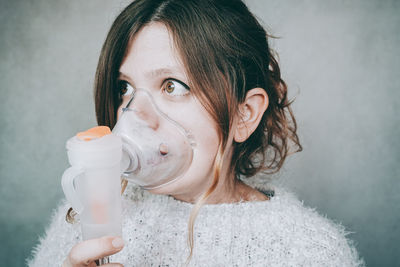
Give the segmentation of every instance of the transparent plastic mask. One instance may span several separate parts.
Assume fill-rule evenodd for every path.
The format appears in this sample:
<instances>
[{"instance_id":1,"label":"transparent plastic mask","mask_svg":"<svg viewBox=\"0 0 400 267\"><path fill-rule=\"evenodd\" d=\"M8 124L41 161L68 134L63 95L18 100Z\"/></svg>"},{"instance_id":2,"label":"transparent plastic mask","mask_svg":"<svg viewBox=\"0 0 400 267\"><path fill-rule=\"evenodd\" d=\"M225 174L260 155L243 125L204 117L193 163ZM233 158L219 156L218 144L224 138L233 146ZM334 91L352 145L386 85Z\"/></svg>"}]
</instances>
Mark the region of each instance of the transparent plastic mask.
<instances>
[{"instance_id":1,"label":"transparent plastic mask","mask_svg":"<svg viewBox=\"0 0 400 267\"><path fill-rule=\"evenodd\" d=\"M154 189L165 185L182 177L191 164L193 156L193 148L195 144L194 140L191 134L183 128L180 124L170 117L173 112L168 115L160 109L156 102L149 91L144 89L135 89L126 101L122 105L122 112L112 132L116 135L121 137L123 154L121 167L123 174L127 180L147 189Z\"/></svg>"}]
</instances>

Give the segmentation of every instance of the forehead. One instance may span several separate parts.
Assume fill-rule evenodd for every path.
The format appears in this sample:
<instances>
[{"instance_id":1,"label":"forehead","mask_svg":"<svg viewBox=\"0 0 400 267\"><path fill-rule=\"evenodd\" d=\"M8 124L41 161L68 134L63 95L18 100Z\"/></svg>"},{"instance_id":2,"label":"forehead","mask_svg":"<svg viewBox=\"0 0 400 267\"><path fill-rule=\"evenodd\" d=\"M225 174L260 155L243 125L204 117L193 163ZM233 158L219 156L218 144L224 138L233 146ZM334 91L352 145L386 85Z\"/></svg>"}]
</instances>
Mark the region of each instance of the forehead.
<instances>
[{"instance_id":1,"label":"forehead","mask_svg":"<svg viewBox=\"0 0 400 267\"><path fill-rule=\"evenodd\" d=\"M131 40L128 44L126 53L119 70L122 75L135 77L142 73L153 74L159 74L160 71L165 72L171 72L171 74L178 72L184 75L185 71L179 54L175 47L172 35L168 29L164 24L157 22L153 22L140 29Z\"/></svg>"}]
</instances>

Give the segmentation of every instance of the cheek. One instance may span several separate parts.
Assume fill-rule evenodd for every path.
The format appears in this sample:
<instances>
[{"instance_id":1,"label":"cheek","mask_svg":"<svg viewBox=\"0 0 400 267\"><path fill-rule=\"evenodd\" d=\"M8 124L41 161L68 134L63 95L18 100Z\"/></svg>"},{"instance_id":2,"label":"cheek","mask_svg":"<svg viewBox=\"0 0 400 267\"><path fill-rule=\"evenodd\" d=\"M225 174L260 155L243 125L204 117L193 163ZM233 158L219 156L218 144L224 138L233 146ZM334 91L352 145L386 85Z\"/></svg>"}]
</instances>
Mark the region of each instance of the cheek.
<instances>
[{"instance_id":1,"label":"cheek","mask_svg":"<svg viewBox=\"0 0 400 267\"><path fill-rule=\"evenodd\" d=\"M123 112L123 107L125 107L125 106L121 104L118 108L117 111L117 118L116 116L117 122L119 120Z\"/></svg>"},{"instance_id":2,"label":"cheek","mask_svg":"<svg viewBox=\"0 0 400 267\"><path fill-rule=\"evenodd\" d=\"M197 122L195 126L194 127L194 131L193 133L196 139L197 144L196 149L198 152L204 154L205 157L210 157L214 158L217 152L219 142L218 139L218 133L216 127L212 121L203 121L197 120Z\"/></svg>"},{"instance_id":3,"label":"cheek","mask_svg":"<svg viewBox=\"0 0 400 267\"><path fill-rule=\"evenodd\" d=\"M120 117L122 112L122 108L120 106L117 110L117 121L118 121Z\"/></svg>"},{"instance_id":4,"label":"cheek","mask_svg":"<svg viewBox=\"0 0 400 267\"><path fill-rule=\"evenodd\" d=\"M191 168L190 169L193 180L196 177L200 178L200 177L204 178L205 176L209 175L212 169L216 154L217 154L219 144L218 131L215 123L211 117L205 109L201 106L197 106L196 108L191 110L190 114L186 113L186 120L181 124L185 129L190 131L193 135L195 139L196 145L194 149L194 156Z\"/></svg>"},{"instance_id":5,"label":"cheek","mask_svg":"<svg viewBox=\"0 0 400 267\"><path fill-rule=\"evenodd\" d=\"M196 146L194 150L194 154L193 165L198 166L205 169L203 171L209 171L213 164L218 148L218 136L217 131L212 124L204 122L198 122L193 128L192 132L195 138Z\"/></svg>"}]
</instances>

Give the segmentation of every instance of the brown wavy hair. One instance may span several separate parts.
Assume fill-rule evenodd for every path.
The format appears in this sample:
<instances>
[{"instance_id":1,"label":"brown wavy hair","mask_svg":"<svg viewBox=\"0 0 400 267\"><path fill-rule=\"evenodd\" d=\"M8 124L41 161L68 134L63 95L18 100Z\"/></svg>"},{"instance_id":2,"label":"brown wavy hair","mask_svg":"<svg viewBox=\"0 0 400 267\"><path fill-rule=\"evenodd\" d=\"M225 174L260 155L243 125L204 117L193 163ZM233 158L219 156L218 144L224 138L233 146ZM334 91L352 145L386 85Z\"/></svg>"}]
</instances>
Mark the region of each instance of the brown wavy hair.
<instances>
[{"instance_id":1,"label":"brown wavy hair","mask_svg":"<svg viewBox=\"0 0 400 267\"><path fill-rule=\"evenodd\" d=\"M270 37L244 3L240 0L136 0L126 7L117 17L113 23L102 48L95 77L95 102L97 121L99 125L105 125L113 128L117 119L117 110L121 103L120 86L118 79L120 66L126 54L128 43L142 27L152 22L160 22L167 26L173 37L174 43L180 55L188 76L191 93L197 97L218 125L220 144L215 163L213 184L198 201L192 212L189 223L190 260L193 250L193 227L198 210L217 186L230 131L234 116L238 114L238 105L244 101L248 91L256 87L263 88L269 96L269 105L257 128L245 142L233 144L233 153L230 161L230 165L236 179L253 176L260 171L271 174L279 171L288 155L303 150L296 133L297 129L296 121L290 106L292 102L287 99L287 86L281 77L280 68L268 41Z\"/></svg>"}]
</instances>

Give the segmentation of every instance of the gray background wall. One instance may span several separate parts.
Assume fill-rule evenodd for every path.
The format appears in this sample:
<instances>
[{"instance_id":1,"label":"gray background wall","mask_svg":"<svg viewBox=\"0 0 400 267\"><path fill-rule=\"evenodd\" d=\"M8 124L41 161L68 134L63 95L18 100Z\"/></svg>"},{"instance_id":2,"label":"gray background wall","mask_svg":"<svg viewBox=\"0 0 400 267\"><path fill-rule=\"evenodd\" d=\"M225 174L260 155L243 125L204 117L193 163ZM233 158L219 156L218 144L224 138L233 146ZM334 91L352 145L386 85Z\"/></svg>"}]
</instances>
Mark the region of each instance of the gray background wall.
<instances>
[{"instance_id":1,"label":"gray background wall","mask_svg":"<svg viewBox=\"0 0 400 267\"><path fill-rule=\"evenodd\" d=\"M400 1L330 1L308 0L273 1L249 0L248 5L271 30L272 34L283 37L270 42L280 55L282 72L289 86L290 98L296 97L293 107L299 126L299 134L305 150L289 158L285 167L278 176L281 181L294 190L305 203L346 226L368 266L399 266L400 170L398 166L400 143L399 105L400 33ZM110 25L118 12L126 5L127 1L86 0L82 1L0 1L0 147L0 262L2 266L21 266L49 222L51 211L63 196L60 184L61 175L68 165L64 146L67 139L75 133L95 124L94 107L92 96L93 78L100 49Z\"/></svg>"}]
</instances>

